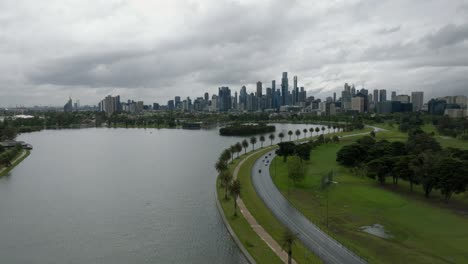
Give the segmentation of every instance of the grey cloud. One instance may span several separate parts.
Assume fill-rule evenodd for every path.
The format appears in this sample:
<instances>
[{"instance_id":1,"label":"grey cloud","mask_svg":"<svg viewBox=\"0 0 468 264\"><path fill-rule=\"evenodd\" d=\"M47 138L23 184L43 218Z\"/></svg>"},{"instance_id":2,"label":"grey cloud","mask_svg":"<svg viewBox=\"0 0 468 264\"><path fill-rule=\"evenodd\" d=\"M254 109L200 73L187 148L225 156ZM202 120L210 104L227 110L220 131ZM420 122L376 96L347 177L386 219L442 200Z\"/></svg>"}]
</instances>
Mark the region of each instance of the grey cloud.
<instances>
[{"instance_id":1,"label":"grey cloud","mask_svg":"<svg viewBox=\"0 0 468 264\"><path fill-rule=\"evenodd\" d=\"M387 28L383 28L377 31L378 34L390 34L395 32L400 31L401 27L399 24L398 26Z\"/></svg>"},{"instance_id":2,"label":"grey cloud","mask_svg":"<svg viewBox=\"0 0 468 264\"><path fill-rule=\"evenodd\" d=\"M437 31L430 35L425 38L425 41L427 41L429 47L437 49L447 46L454 45L468 39L468 23L466 24L458 25L450 24L445 26L441 28Z\"/></svg>"}]
</instances>

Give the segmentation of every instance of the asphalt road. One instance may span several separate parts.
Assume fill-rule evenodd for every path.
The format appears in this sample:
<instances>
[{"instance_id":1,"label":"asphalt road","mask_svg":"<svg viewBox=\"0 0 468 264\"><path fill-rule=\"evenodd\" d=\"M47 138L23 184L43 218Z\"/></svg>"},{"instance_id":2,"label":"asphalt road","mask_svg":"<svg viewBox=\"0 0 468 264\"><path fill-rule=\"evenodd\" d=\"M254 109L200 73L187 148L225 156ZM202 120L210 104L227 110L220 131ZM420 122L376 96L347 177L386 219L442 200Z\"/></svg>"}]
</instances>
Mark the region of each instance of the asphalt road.
<instances>
[{"instance_id":1,"label":"asphalt road","mask_svg":"<svg viewBox=\"0 0 468 264\"><path fill-rule=\"evenodd\" d=\"M302 241L302 243L322 259L326 263L367 263L336 241L323 232L288 202L275 186L270 176L269 169L271 161L275 155L274 151L267 153L267 154L256 161L252 169L252 178L253 184L258 194L267 206L277 218L281 222L293 232L298 234L298 238Z\"/></svg>"}]
</instances>

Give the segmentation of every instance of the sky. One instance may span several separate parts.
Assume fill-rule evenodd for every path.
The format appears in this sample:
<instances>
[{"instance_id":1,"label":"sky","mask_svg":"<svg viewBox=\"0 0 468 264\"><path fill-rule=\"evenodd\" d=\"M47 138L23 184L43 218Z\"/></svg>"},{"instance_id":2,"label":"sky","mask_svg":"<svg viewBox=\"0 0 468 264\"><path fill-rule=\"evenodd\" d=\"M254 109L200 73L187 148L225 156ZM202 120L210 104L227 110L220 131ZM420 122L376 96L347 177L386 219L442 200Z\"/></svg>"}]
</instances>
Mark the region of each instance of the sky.
<instances>
[{"instance_id":1,"label":"sky","mask_svg":"<svg viewBox=\"0 0 468 264\"><path fill-rule=\"evenodd\" d=\"M267 88L275 78L278 87L282 72L288 72L291 85L293 76L297 74L299 86L304 86L309 95L324 98L335 92L339 95L345 82L369 89L386 89L403 95L415 91L425 91L425 100L436 96L468 94L468 0L313 0L230 0L168 0L164 1L136 0L119 1L115 0L0 0L0 106L64 105L69 97L80 100L81 105L94 105L107 95L121 95L122 99L142 100L147 104L155 102L164 104L175 96L196 98L207 92L211 95L221 86L228 86L237 92L243 84L250 91L254 91L256 81L262 81Z\"/></svg>"}]
</instances>

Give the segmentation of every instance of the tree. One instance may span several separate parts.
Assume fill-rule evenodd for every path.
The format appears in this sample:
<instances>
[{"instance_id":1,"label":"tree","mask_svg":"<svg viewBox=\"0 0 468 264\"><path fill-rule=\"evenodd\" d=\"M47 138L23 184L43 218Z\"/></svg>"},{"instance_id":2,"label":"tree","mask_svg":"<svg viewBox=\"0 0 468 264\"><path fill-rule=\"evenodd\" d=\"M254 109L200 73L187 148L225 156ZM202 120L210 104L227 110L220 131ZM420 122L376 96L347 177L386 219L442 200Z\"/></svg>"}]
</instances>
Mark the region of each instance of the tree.
<instances>
[{"instance_id":1,"label":"tree","mask_svg":"<svg viewBox=\"0 0 468 264\"><path fill-rule=\"evenodd\" d=\"M314 128L312 127L309 129L310 135L312 137L314 130Z\"/></svg>"},{"instance_id":2,"label":"tree","mask_svg":"<svg viewBox=\"0 0 468 264\"><path fill-rule=\"evenodd\" d=\"M327 127L328 129L328 133L330 133L331 126L330 123Z\"/></svg>"},{"instance_id":3,"label":"tree","mask_svg":"<svg viewBox=\"0 0 468 264\"><path fill-rule=\"evenodd\" d=\"M381 184L385 183L386 176L387 176L391 173L393 165L392 158L388 157L384 157L376 159L375 159L367 163L368 175L369 177L373 178L377 177L377 178Z\"/></svg>"},{"instance_id":4,"label":"tree","mask_svg":"<svg viewBox=\"0 0 468 264\"><path fill-rule=\"evenodd\" d=\"M333 142L338 143L340 140L338 136L336 135L335 134L332 138Z\"/></svg>"},{"instance_id":5,"label":"tree","mask_svg":"<svg viewBox=\"0 0 468 264\"><path fill-rule=\"evenodd\" d=\"M304 128L303 131L304 138L305 138L308 131L308 130Z\"/></svg>"},{"instance_id":6,"label":"tree","mask_svg":"<svg viewBox=\"0 0 468 264\"><path fill-rule=\"evenodd\" d=\"M262 134L259 138L259 140L261 143L261 148L263 148L263 144L265 140L265 138Z\"/></svg>"},{"instance_id":7,"label":"tree","mask_svg":"<svg viewBox=\"0 0 468 264\"><path fill-rule=\"evenodd\" d=\"M410 184L410 190L412 193L413 189L413 185L415 184L419 184L419 182L414 172L411 168L410 166L411 160L412 160L416 157L414 156L398 156L393 168L392 173L393 178L398 177L408 181ZM394 179L394 183L397 183L398 179Z\"/></svg>"},{"instance_id":8,"label":"tree","mask_svg":"<svg viewBox=\"0 0 468 264\"><path fill-rule=\"evenodd\" d=\"M295 150L295 154L300 158L301 162L303 161L310 160L310 156L312 148L310 144L300 144L298 145L297 145Z\"/></svg>"},{"instance_id":9,"label":"tree","mask_svg":"<svg viewBox=\"0 0 468 264\"><path fill-rule=\"evenodd\" d=\"M333 133L337 132L336 131L337 126L335 125L333 125L332 129L333 127Z\"/></svg>"},{"instance_id":10,"label":"tree","mask_svg":"<svg viewBox=\"0 0 468 264\"><path fill-rule=\"evenodd\" d=\"M257 141L257 138L255 137L251 137L250 140L250 142L252 146L252 150L254 151L255 149L255 145Z\"/></svg>"},{"instance_id":11,"label":"tree","mask_svg":"<svg viewBox=\"0 0 468 264\"><path fill-rule=\"evenodd\" d=\"M229 187L231 183L232 179L232 175L229 170L225 170L225 171L221 173L221 177L222 187L224 187L225 191L225 200L228 200L228 195Z\"/></svg>"},{"instance_id":12,"label":"tree","mask_svg":"<svg viewBox=\"0 0 468 264\"><path fill-rule=\"evenodd\" d=\"M359 144L350 144L352 145L347 145L343 147L338 151L336 161L341 164L345 166L355 166L359 164L366 159L367 155L367 151L366 148Z\"/></svg>"},{"instance_id":13,"label":"tree","mask_svg":"<svg viewBox=\"0 0 468 264\"><path fill-rule=\"evenodd\" d=\"M239 142L238 141L235 145L237 154L237 158L239 158L239 154L242 150L242 144Z\"/></svg>"},{"instance_id":14,"label":"tree","mask_svg":"<svg viewBox=\"0 0 468 264\"><path fill-rule=\"evenodd\" d=\"M231 154L230 149L226 149L222 152L221 157L221 159L225 162L227 163L231 158Z\"/></svg>"},{"instance_id":15,"label":"tree","mask_svg":"<svg viewBox=\"0 0 468 264\"><path fill-rule=\"evenodd\" d=\"M297 141L299 137L301 133L301 132L298 128L295 132L296 138Z\"/></svg>"},{"instance_id":16,"label":"tree","mask_svg":"<svg viewBox=\"0 0 468 264\"><path fill-rule=\"evenodd\" d=\"M318 128L317 126L315 129L316 134L318 135L318 134L320 130L319 126Z\"/></svg>"},{"instance_id":17,"label":"tree","mask_svg":"<svg viewBox=\"0 0 468 264\"><path fill-rule=\"evenodd\" d=\"M294 233L290 230L288 229L283 233L281 241L282 243L281 245L284 251L285 250L287 252L288 256L288 264L291 264L292 262L292 253L293 255L292 249L295 244L297 240L297 234Z\"/></svg>"},{"instance_id":18,"label":"tree","mask_svg":"<svg viewBox=\"0 0 468 264\"><path fill-rule=\"evenodd\" d=\"M426 198L428 198L433 188L435 187L437 178L435 177L435 173L433 173L438 157L434 154L430 152L426 152L418 155L410 162L410 166L416 176L421 184L423 188Z\"/></svg>"},{"instance_id":19,"label":"tree","mask_svg":"<svg viewBox=\"0 0 468 264\"><path fill-rule=\"evenodd\" d=\"M304 180L305 176L303 165L299 157L295 156L293 156L287 161L288 173L288 178L294 182L295 186L298 182L302 182Z\"/></svg>"},{"instance_id":20,"label":"tree","mask_svg":"<svg viewBox=\"0 0 468 264\"><path fill-rule=\"evenodd\" d=\"M225 171L226 169L227 171L227 164L220 158L215 164L215 169L219 172L217 173L221 173Z\"/></svg>"},{"instance_id":21,"label":"tree","mask_svg":"<svg viewBox=\"0 0 468 264\"><path fill-rule=\"evenodd\" d=\"M322 126L321 131L322 129L322 134L324 134L325 128L325 126Z\"/></svg>"},{"instance_id":22,"label":"tree","mask_svg":"<svg viewBox=\"0 0 468 264\"><path fill-rule=\"evenodd\" d=\"M375 138L376 134L374 130L373 129L370 133L370 136L373 138Z\"/></svg>"},{"instance_id":23,"label":"tree","mask_svg":"<svg viewBox=\"0 0 468 264\"><path fill-rule=\"evenodd\" d=\"M375 143L376 142L375 139L369 136L365 136L360 138L357 140L357 143L367 148L371 148Z\"/></svg>"},{"instance_id":24,"label":"tree","mask_svg":"<svg viewBox=\"0 0 468 264\"><path fill-rule=\"evenodd\" d=\"M416 155L427 151L436 152L440 151L442 149L439 143L430 135L420 130L417 130L409 134L409 136L406 145L406 149L409 153L416 154Z\"/></svg>"},{"instance_id":25,"label":"tree","mask_svg":"<svg viewBox=\"0 0 468 264\"><path fill-rule=\"evenodd\" d=\"M450 157L446 157L439 160L436 165L436 169L434 172L437 178L436 182L435 187L439 189L444 197L446 202L448 202L453 193L457 193L465 192L468 184L468 168L467 163Z\"/></svg>"},{"instance_id":26,"label":"tree","mask_svg":"<svg viewBox=\"0 0 468 264\"><path fill-rule=\"evenodd\" d=\"M278 135L279 139L280 137L280 141L281 143L284 137L285 136L283 132L280 132Z\"/></svg>"},{"instance_id":27,"label":"tree","mask_svg":"<svg viewBox=\"0 0 468 264\"><path fill-rule=\"evenodd\" d=\"M269 137L271 144L270 143L271 147L274 139L275 139L275 135L274 134L270 134Z\"/></svg>"},{"instance_id":28,"label":"tree","mask_svg":"<svg viewBox=\"0 0 468 264\"><path fill-rule=\"evenodd\" d=\"M293 133L290 129L288 132L289 137L289 141L291 141L291 137L293 134Z\"/></svg>"},{"instance_id":29,"label":"tree","mask_svg":"<svg viewBox=\"0 0 468 264\"><path fill-rule=\"evenodd\" d=\"M283 157L283 161L285 162L287 161L287 157L290 156L294 155L295 151L295 145L294 143L289 141L290 142L282 142L278 144L279 148L277 149L275 153L279 156L281 156Z\"/></svg>"},{"instance_id":30,"label":"tree","mask_svg":"<svg viewBox=\"0 0 468 264\"><path fill-rule=\"evenodd\" d=\"M237 199L240 195L241 191L241 185L239 179L236 179L231 183L230 188L230 193L233 198L234 202L234 216L237 216Z\"/></svg>"},{"instance_id":31,"label":"tree","mask_svg":"<svg viewBox=\"0 0 468 264\"><path fill-rule=\"evenodd\" d=\"M246 155L246 153L247 149L249 145L249 142L248 144L247 140L244 139L242 142L242 146L244 149Z\"/></svg>"}]
</instances>

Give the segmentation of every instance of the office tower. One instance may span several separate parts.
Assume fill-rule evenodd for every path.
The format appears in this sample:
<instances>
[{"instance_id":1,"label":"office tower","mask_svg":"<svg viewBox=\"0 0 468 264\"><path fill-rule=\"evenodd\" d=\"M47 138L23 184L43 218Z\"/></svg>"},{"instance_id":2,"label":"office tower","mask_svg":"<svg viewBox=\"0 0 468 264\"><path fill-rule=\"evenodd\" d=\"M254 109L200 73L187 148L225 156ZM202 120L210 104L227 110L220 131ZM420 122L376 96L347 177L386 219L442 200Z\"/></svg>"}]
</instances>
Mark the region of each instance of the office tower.
<instances>
[{"instance_id":1,"label":"office tower","mask_svg":"<svg viewBox=\"0 0 468 264\"><path fill-rule=\"evenodd\" d=\"M344 87L344 91L349 92L351 95L350 85L349 87L348 83L345 83Z\"/></svg>"},{"instance_id":2,"label":"office tower","mask_svg":"<svg viewBox=\"0 0 468 264\"><path fill-rule=\"evenodd\" d=\"M173 110L175 106L174 105L174 100L170 100L167 102L167 106L168 110Z\"/></svg>"},{"instance_id":3,"label":"office tower","mask_svg":"<svg viewBox=\"0 0 468 264\"><path fill-rule=\"evenodd\" d=\"M273 96L272 89L270 88L266 88L266 103L265 107L269 109L273 108Z\"/></svg>"},{"instance_id":4,"label":"office tower","mask_svg":"<svg viewBox=\"0 0 468 264\"><path fill-rule=\"evenodd\" d=\"M257 83L256 96L258 97L262 97L262 82L258 81Z\"/></svg>"},{"instance_id":5,"label":"office tower","mask_svg":"<svg viewBox=\"0 0 468 264\"><path fill-rule=\"evenodd\" d=\"M397 96L395 91L392 91L391 94L391 100L394 101L395 101Z\"/></svg>"},{"instance_id":6,"label":"office tower","mask_svg":"<svg viewBox=\"0 0 468 264\"><path fill-rule=\"evenodd\" d=\"M333 95L333 102L336 102L336 92L334 92Z\"/></svg>"},{"instance_id":7,"label":"office tower","mask_svg":"<svg viewBox=\"0 0 468 264\"><path fill-rule=\"evenodd\" d=\"M356 90L354 84L353 84L351 88L351 95L353 98L356 94Z\"/></svg>"},{"instance_id":8,"label":"office tower","mask_svg":"<svg viewBox=\"0 0 468 264\"><path fill-rule=\"evenodd\" d=\"M204 97L204 99L207 103L209 100L209 96L208 92L205 92Z\"/></svg>"},{"instance_id":9,"label":"office tower","mask_svg":"<svg viewBox=\"0 0 468 264\"><path fill-rule=\"evenodd\" d=\"M355 111L358 111L359 113L363 113L365 109L365 101L364 97L360 96L356 96L352 98L351 103L351 109Z\"/></svg>"},{"instance_id":10,"label":"office tower","mask_svg":"<svg viewBox=\"0 0 468 264\"><path fill-rule=\"evenodd\" d=\"M301 87L300 90L300 95L299 102L305 102L306 100L306 90L305 92L304 87Z\"/></svg>"},{"instance_id":11,"label":"office tower","mask_svg":"<svg viewBox=\"0 0 468 264\"><path fill-rule=\"evenodd\" d=\"M73 105L72 100L70 97L69 100L67 102L64 106L64 112L72 112L73 110Z\"/></svg>"},{"instance_id":12,"label":"office tower","mask_svg":"<svg viewBox=\"0 0 468 264\"><path fill-rule=\"evenodd\" d=\"M179 96L175 96L175 101L174 99L175 107L175 108L180 109L182 108L181 101L181 97Z\"/></svg>"},{"instance_id":13,"label":"office tower","mask_svg":"<svg viewBox=\"0 0 468 264\"><path fill-rule=\"evenodd\" d=\"M373 99L373 94L369 94L368 97L369 102L371 103L372 102L373 103L374 102Z\"/></svg>"},{"instance_id":14,"label":"office tower","mask_svg":"<svg viewBox=\"0 0 468 264\"><path fill-rule=\"evenodd\" d=\"M282 75L281 87L282 99L281 105L288 105L289 101L288 81L287 73L288 72L283 72Z\"/></svg>"},{"instance_id":15,"label":"office tower","mask_svg":"<svg viewBox=\"0 0 468 264\"><path fill-rule=\"evenodd\" d=\"M379 91L376 89L374 89L373 94L374 103L377 103L379 100Z\"/></svg>"},{"instance_id":16,"label":"office tower","mask_svg":"<svg viewBox=\"0 0 468 264\"><path fill-rule=\"evenodd\" d=\"M413 105L413 111L421 111L423 104L423 102L424 92L412 92L411 95L411 101Z\"/></svg>"},{"instance_id":17,"label":"office tower","mask_svg":"<svg viewBox=\"0 0 468 264\"><path fill-rule=\"evenodd\" d=\"M109 95L110 96L105 97L99 104L99 110L106 113L109 116L113 114L113 113L121 110L120 97L121 96L117 96L113 97Z\"/></svg>"},{"instance_id":18,"label":"office tower","mask_svg":"<svg viewBox=\"0 0 468 264\"><path fill-rule=\"evenodd\" d=\"M385 89L381 89L379 92L379 100L380 102L384 102L387 101L386 92L386 90Z\"/></svg>"},{"instance_id":19,"label":"office tower","mask_svg":"<svg viewBox=\"0 0 468 264\"><path fill-rule=\"evenodd\" d=\"M219 105L218 107L219 111L224 112L226 112L230 110L232 105L231 100L231 92L229 88L230 87L219 87L218 92L218 99Z\"/></svg>"},{"instance_id":20,"label":"office tower","mask_svg":"<svg viewBox=\"0 0 468 264\"><path fill-rule=\"evenodd\" d=\"M299 101L299 96L298 81L298 77L296 76L293 77L294 93L293 104L297 104Z\"/></svg>"},{"instance_id":21,"label":"office tower","mask_svg":"<svg viewBox=\"0 0 468 264\"><path fill-rule=\"evenodd\" d=\"M237 111L238 107L238 95L237 91L236 91L234 96L232 105L233 109L236 109Z\"/></svg>"},{"instance_id":22,"label":"office tower","mask_svg":"<svg viewBox=\"0 0 468 264\"><path fill-rule=\"evenodd\" d=\"M393 101L397 101L403 103L410 103L410 96L408 95L395 95L392 100Z\"/></svg>"}]
</instances>

